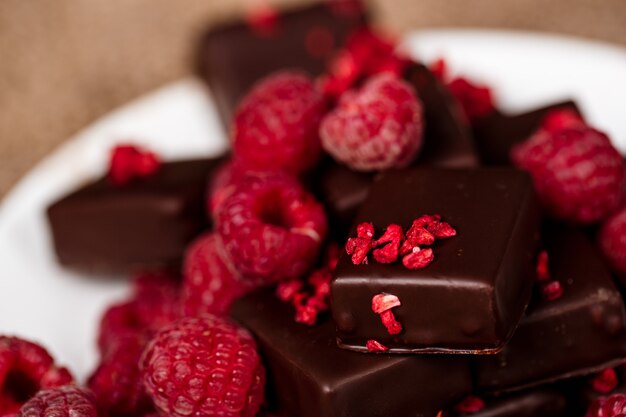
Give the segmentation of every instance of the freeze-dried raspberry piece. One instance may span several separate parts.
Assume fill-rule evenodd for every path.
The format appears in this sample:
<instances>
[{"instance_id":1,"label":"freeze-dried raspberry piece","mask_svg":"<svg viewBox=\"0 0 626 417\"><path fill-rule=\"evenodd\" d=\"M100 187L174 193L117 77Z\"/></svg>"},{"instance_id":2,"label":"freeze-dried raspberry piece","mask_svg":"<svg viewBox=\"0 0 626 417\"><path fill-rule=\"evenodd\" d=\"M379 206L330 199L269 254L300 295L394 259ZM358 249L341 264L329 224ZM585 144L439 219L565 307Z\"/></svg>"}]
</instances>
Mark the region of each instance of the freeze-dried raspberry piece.
<instances>
[{"instance_id":1,"label":"freeze-dried raspberry piece","mask_svg":"<svg viewBox=\"0 0 626 417\"><path fill-rule=\"evenodd\" d=\"M614 390L617 386L619 382L616 372L613 368L607 368L599 373L591 379L591 385L594 390L599 393L606 394Z\"/></svg>"},{"instance_id":2,"label":"freeze-dried raspberry piece","mask_svg":"<svg viewBox=\"0 0 626 417\"><path fill-rule=\"evenodd\" d=\"M122 186L135 178L144 177L152 175L158 171L160 167L160 161L156 154L150 151L144 150L132 145L118 145L112 150L110 159L108 177L113 184Z\"/></svg>"},{"instance_id":3,"label":"freeze-dried raspberry piece","mask_svg":"<svg viewBox=\"0 0 626 417\"><path fill-rule=\"evenodd\" d=\"M279 14L271 5L266 2L257 2L254 7L247 10L245 17L248 25L257 36L262 37L270 37L275 34L279 26Z\"/></svg>"},{"instance_id":4,"label":"freeze-dried raspberry piece","mask_svg":"<svg viewBox=\"0 0 626 417\"><path fill-rule=\"evenodd\" d=\"M72 383L72 377L66 368L56 366L52 358L44 348L34 343L14 337L0 336L0 417L11 416L18 412L21 406L34 396L41 389L53 388Z\"/></svg>"},{"instance_id":5,"label":"freeze-dried raspberry piece","mask_svg":"<svg viewBox=\"0 0 626 417\"><path fill-rule=\"evenodd\" d=\"M596 222L604 218L617 208L621 200L626 179L626 173L621 156L604 133L589 127L569 127L552 131L540 129L525 142L515 147L511 154L514 164L531 174L537 194L547 211L553 216L566 221L586 224Z\"/></svg>"},{"instance_id":6,"label":"freeze-dried raspberry piece","mask_svg":"<svg viewBox=\"0 0 626 417\"><path fill-rule=\"evenodd\" d=\"M411 86L396 76L386 73L371 77L359 90L351 90L342 96L337 107L325 116L320 126L320 135L324 149L337 160L358 171L372 171L408 165L420 151L423 141L423 124L422 105Z\"/></svg>"},{"instance_id":7,"label":"freeze-dried raspberry piece","mask_svg":"<svg viewBox=\"0 0 626 417\"><path fill-rule=\"evenodd\" d=\"M388 351L389 349L385 346L379 342L375 340L368 340L366 344L366 346L369 352L376 353L383 353Z\"/></svg>"},{"instance_id":8,"label":"freeze-dried raspberry piece","mask_svg":"<svg viewBox=\"0 0 626 417\"><path fill-rule=\"evenodd\" d=\"M373 242L373 247L378 247L373 252L374 259L380 263L392 263L396 261L399 255L400 245L404 236L401 226L394 224L390 224L387 228L382 236Z\"/></svg>"},{"instance_id":9,"label":"freeze-dried raspberry piece","mask_svg":"<svg viewBox=\"0 0 626 417\"><path fill-rule=\"evenodd\" d=\"M357 225L357 236L354 238L348 238L345 248L347 254L353 256L351 257L353 264L357 265L362 264L367 264L368 262L367 256L373 245L374 229L372 223L364 222Z\"/></svg>"},{"instance_id":10,"label":"freeze-dried raspberry piece","mask_svg":"<svg viewBox=\"0 0 626 417\"><path fill-rule=\"evenodd\" d=\"M271 283L300 276L306 272L314 262L327 232L326 217L323 207L302 187L296 179L284 173L275 173L262 178L248 177L238 186L234 193L223 202L217 216L217 230L222 238L225 249L231 260L245 279L254 282Z\"/></svg>"},{"instance_id":11,"label":"freeze-dried raspberry piece","mask_svg":"<svg viewBox=\"0 0 626 417\"><path fill-rule=\"evenodd\" d=\"M626 205L607 219L603 224L598 237L601 250L613 269L623 274L626 274Z\"/></svg>"},{"instance_id":12,"label":"freeze-dried raspberry piece","mask_svg":"<svg viewBox=\"0 0 626 417\"><path fill-rule=\"evenodd\" d=\"M452 80L447 86L450 91L460 104L469 121L471 122L486 116L493 112L495 108L491 90L488 86L476 84L471 82L465 78L460 77Z\"/></svg>"},{"instance_id":13,"label":"freeze-dried raspberry piece","mask_svg":"<svg viewBox=\"0 0 626 417\"><path fill-rule=\"evenodd\" d=\"M145 387L157 408L162 414L174 417L185 417L189 416L204 417L226 416L233 417L254 417L263 401L263 393L265 382L265 371L257 352L255 340L247 331L228 319L209 315L200 317L183 319L161 330L145 349L140 366Z\"/></svg>"},{"instance_id":14,"label":"freeze-dried raspberry piece","mask_svg":"<svg viewBox=\"0 0 626 417\"><path fill-rule=\"evenodd\" d=\"M195 240L189 247L186 252L183 269L184 280L181 301L184 312L187 316L195 316L205 313L220 315L227 314L233 302L242 295L255 288L254 283L244 281L226 254L221 237L216 233L206 233Z\"/></svg>"},{"instance_id":15,"label":"freeze-dried raspberry piece","mask_svg":"<svg viewBox=\"0 0 626 417\"><path fill-rule=\"evenodd\" d=\"M396 319L391 309L402 304L397 296L390 294L381 293L376 295L372 299L372 311L375 313L380 315L382 322L390 335L396 335L402 331L402 326Z\"/></svg>"},{"instance_id":16,"label":"freeze-dried raspberry piece","mask_svg":"<svg viewBox=\"0 0 626 417\"><path fill-rule=\"evenodd\" d=\"M240 104L234 117L232 134L234 154L248 168L254 170L278 170L282 169L294 174L302 173L315 165L319 158L321 149L318 133L319 124L324 111L324 105L322 97L317 91L308 76L295 72L284 71L271 75L257 83Z\"/></svg>"},{"instance_id":17,"label":"freeze-dried raspberry piece","mask_svg":"<svg viewBox=\"0 0 626 417\"><path fill-rule=\"evenodd\" d=\"M42 390L24 404L17 415L19 417L98 417L100 414L96 405L94 397L92 393L80 388L70 385L66 386Z\"/></svg>"},{"instance_id":18,"label":"freeze-dried raspberry piece","mask_svg":"<svg viewBox=\"0 0 626 417\"><path fill-rule=\"evenodd\" d=\"M460 413L475 413L484 409L485 405L483 400L481 398L474 395L468 395L459 403L455 406L455 410Z\"/></svg>"},{"instance_id":19,"label":"freeze-dried raspberry piece","mask_svg":"<svg viewBox=\"0 0 626 417\"><path fill-rule=\"evenodd\" d=\"M540 282L544 282L549 281L551 277L548 266L548 252L544 250L539 253L537 261L536 269L537 279Z\"/></svg>"},{"instance_id":20,"label":"freeze-dried raspberry piece","mask_svg":"<svg viewBox=\"0 0 626 417\"><path fill-rule=\"evenodd\" d=\"M585 417L623 417L626 413L626 395L622 394L614 394L607 397L601 397L595 400L590 407Z\"/></svg>"},{"instance_id":21,"label":"freeze-dried raspberry piece","mask_svg":"<svg viewBox=\"0 0 626 417\"><path fill-rule=\"evenodd\" d=\"M403 264L406 268L416 270L424 268L434 261L434 251L430 248L420 249L419 247L415 247L412 252L404 256L402 260Z\"/></svg>"},{"instance_id":22,"label":"freeze-dried raspberry piece","mask_svg":"<svg viewBox=\"0 0 626 417\"><path fill-rule=\"evenodd\" d=\"M576 127L584 127L585 123L580 114L571 109L557 109L549 112L544 118L541 124L541 129L552 131L556 131L567 128Z\"/></svg>"},{"instance_id":23,"label":"freeze-dried raspberry piece","mask_svg":"<svg viewBox=\"0 0 626 417\"><path fill-rule=\"evenodd\" d=\"M560 281L552 280L542 285L542 293L545 299L549 301L553 301L561 297L564 293L564 289Z\"/></svg>"}]
</instances>

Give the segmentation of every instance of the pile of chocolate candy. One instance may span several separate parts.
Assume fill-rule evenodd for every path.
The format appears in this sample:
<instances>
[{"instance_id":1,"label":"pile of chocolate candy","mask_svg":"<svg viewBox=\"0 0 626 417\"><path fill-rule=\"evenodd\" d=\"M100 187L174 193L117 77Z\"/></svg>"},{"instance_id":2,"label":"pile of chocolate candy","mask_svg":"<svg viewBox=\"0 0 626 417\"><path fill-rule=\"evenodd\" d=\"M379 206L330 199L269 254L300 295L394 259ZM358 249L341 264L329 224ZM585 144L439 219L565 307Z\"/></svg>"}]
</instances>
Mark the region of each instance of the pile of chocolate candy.
<instances>
[{"instance_id":1,"label":"pile of chocolate candy","mask_svg":"<svg viewBox=\"0 0 626 417\"><path fill-rule=\"evenodd\" d=\"M207 83L233 141L232 154L213 159L161 163L153 153L128 145L115 148L107 176L53 203L48 212L56 253L61 264L86 271L136 272L134 295L104 313L98 343L102 360L87 384L99 409L116 416L255 416L305 417L530 416L616 416L626 411L626 312L620 290L626 288L626 210L620 209L626 182L623 160L604 134L588 125L575 103L568 100L516 115L499 112L488 88L448 75L443 60L427 66L399 54L393 42L372 30L362 4L345 0L313 5L282 13L269 9L258 10L243 21L211 29L201 41L198 69ZM15 389L8 403L8 378L0 395L0 416L15 413L38 389ZM70 378L57 378L38 388L65 385ZM14 345L0 338L0 353Z\"/></svg>"}]
</instances>

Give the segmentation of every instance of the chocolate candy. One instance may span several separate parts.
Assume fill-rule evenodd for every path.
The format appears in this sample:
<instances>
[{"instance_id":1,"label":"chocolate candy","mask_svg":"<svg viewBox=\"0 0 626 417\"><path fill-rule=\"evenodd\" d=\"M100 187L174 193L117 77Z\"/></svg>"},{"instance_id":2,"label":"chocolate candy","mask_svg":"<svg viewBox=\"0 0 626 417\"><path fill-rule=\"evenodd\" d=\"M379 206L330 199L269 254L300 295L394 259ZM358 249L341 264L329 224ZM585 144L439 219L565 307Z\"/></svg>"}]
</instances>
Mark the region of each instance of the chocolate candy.
<instances>
[{"instance_id":1,"label":"chocolate candy","mask_svg":"<svg viewBox=\"0 0 626 417\"><path fill-rule=\"evenodd\" d=\"M202 230L209 226L206 214L204 197L209 175L222 159L198 160L164 163L155 175L141 179L137 179L124 186L115 186L105 177L64 197L50 206L48 210L48 218L58 259L63 265L83 269L102 272L126 272L136 268L145 268L178 264L188 243Z\"/></svg>"},{"instance_id":2,"label":"chocolate candy","mask_svg":"<svg viewBox=\"0 0 626 417\"><path fill-rule=\"evenodd\" d=\"M331 304L338 331L338 342L341 347L366 352L366 340L376 340L397 353L420 352L484 353L498 351L510 337L521 317L530 297L532 281L528 279L533 270L538 241L539 211L530 178L522 171L506 168L459 170L414 168L386 172L374 184L354 223L373 222L378 237L389 224L399 224L406 232L413 220L425 214L439 214L457 230L457 236L437 242L434 247L435 261L424 269L410 271L400 261L383 265L371 259L368 265L354 265L345 252L341 257L332 283ZM404 330L395 336L389 334L371 307L373 295L388 293L397 296L402 304L392 310Z\"/></svg>"},{"instance_id":3,"label":"chocolate candy","mask_svg":"<svg viewBox=\"0 0 626 417\"><path fill-rule=\"evenodd\" d=\"M257 33L254 28L244 22L236 22L211 29L202 39L198 55L200 74L209 84L223 123L228 126L235 108L239 101L248 91L256 81L273 72L284 69L300 69L312 75L318 75L326 69L326 63L336 49L340 47L351 32L365 23L366 19L363 11L341 12L327 2L307 6L280 14L275 28L264 34Z\"/></svg>"},{"instance_id":4,"label":"chocolate candy","mask_svg":"<svg viewBox=\"0 0 626 417\"><path fill-rule=\"evenodd\" d=\"M262 289L247 296L235 303L232 310L232 316L255 335L268 373L267 391L270 410L281 417L358 417L392 416L399 417L436 416L438 411L456 402L471 390L471 379L467 359L459 356L425 356L365 355L337 348L335 341L335 327L329 317L325 317L312 327L296 323L293 317L294 311L291 306L278 300L273 289Z\"/></svg>"},{"instance_id":5,"label":"chocolate candy","mask_svg":"<svg viewBox=\"0 0 626 417\"><path fill-rule=\"evenodd\" d=\"M478 158L471 135L459 112L458 106L447 90L425 66L418 64L411 64L406 71L405 78L416 90L423 104L425 124L424 145L414 165L423 165L454 168L474 167L478 165ZM332 162L322 169L320 177L319 193L327 208L333 231L343 238L347 232L358 209L365 199L376 173L356 172L345 166Z\"/></svg>"},{"instance_id":6,"label":"chocolate candy","mask_svg":"<svg viewBox=\"0 0 626 417\"><path fill-rule=\"evenodd\" d=\"M475 358L475 371L478 387L483 390L496 391L510 390L588 373L621 363L626 356L626 315L622 298L612 281L610 273L583 232L558 225L552 225L543 234L549 258L549 266L552 278L558 280L565 289L561 297L551 301L544 298L540 291L536 291L526 314L511 340L498 355Z\"/></svg>"},{"instance_id":7,"label":"chocolate candy","mask_svg":"<svg viewBox=\"0 0 626 417\"><path fill-rule=\"evenodd\" d=\"M572 413L573 417L583 417L586 411L597 398L617 394L626 394L626 370L623 365L615 368L617 378L617 385L612 390L600 392L593 387L593 379L597 377L596 375L570 380L565 383L568 387L571 394L572 409L577 411Z\"/></svg>"},{"instance_id":8,"label":"chocolate candy","mask_svg":"<svg viewBox=\"0 0 626 417\"><path fill-rule=\"evenodd\" d=\"M475 123L473 131L477 149L482 163L486 165L510 165L509 155L513 146L527 139L539 126L546 114L555 109L569 109L581 113L573 101L564 101L524 113L513 115L504 114L496 111Z\"/></svg>"},{"instance_id":9,"label":"chocolate candy","mask_svg":"<svg viewBox=\"0 0 626 417\"><path fill-rule=\"evenodd\" d=\"M447 417L545 417L564 417L569 415L568 399L566 394L560 390L554 387L548 387L497 397L484 399L485 405L483 409L479 411L470 413L461 413L453 410L445 415Z\"/></svg>"}]
</instances>

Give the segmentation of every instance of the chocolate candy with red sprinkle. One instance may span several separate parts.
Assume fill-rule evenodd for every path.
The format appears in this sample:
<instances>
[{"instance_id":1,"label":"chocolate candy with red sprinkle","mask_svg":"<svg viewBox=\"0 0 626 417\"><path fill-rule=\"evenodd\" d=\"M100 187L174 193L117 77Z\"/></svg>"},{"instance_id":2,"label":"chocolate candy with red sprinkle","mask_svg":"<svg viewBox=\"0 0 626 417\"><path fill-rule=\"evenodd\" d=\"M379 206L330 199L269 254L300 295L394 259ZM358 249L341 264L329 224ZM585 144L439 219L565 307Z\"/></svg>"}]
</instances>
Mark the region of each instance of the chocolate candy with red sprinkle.
<instances>
[{"instance_id":1,"label":"chocolate candy with red sprinkle","mask_svg":"<svg viewBox=\"0 0 626 417\"><path fill-rule=\"evenodd\" d=\"M385 350L373 341L369 345L377 350L377 354L360 354L337 348L335 341L335 325L329 317L320 317L316 325L308 326L293 321L294 308L277 298L272 288L255 291L236 301L231 311L234 318L247 328L256 336L259 349L268 371L267 387L269 411L279 417L335 417L354 416L435 417L439 411L458 403L471 389L471 379L467 358L459 356L388 355L381 352ZM379 320L377 315L370 310L370 314Z\"/></svg>"},{"instance_id":2,"label":"chocolate candy with red sprinkle","mask_svg":"<svg viewBox=\"0 0 626 417\"><path fill-rule=\"evenodd\" d=\"M541 283L536 283L536 289L526 314L509 343L497 355L476 357L474 361L477 387L484 391L497 392L527 387L574 376L587 374L620 364L626 356L626 312L622 298L612 279L611 275L584 232L563 225L551 224L544 229L543 236L546 249L549 255L550 275L563 286L563 296L552 300L546 299L541 290Z\"/></svg>"},{"instance_id":3,"label":"chocolate candy with red sprinkle","mask_svg":"<svg viewBox=\"0 0 626 417\"><path fill-rule=\"evenodd\" d=\"M367 340L375 340L387 347L391 353L432 352L475 353L492 353L500 349L513 333L530 298L538 250L539 230L539 210L530 179L526 173L512 169L459 169L414 168L385 172L374 184L355 221L355 226L363 222L371 222L376 230L374 236L381 236L388 224L396 224L409 231L414 220L425 213L437 214L456 230L456 236L440 240L422 250L433 249L434 261L420 269L409 269L400 262L386 264L375 262L355 265L348 254L341 255L332 285L331 300L333 316L337 325L339 346L365 352ZM394 308L393 313L403 330L391 336L371 307L372 296L380 293L393 294L401 300L401 305Z\"/></svg>"},{"instance_id":4,"label":"chocolate candy with red sprinkle","mask_svg":"<svg viewBox=\"0 0 626 417\"><path fill-rule=\"evenodd\" d=\"M250 25L243 21L227 23L210 29L201 40L197 56L199 74L208 83L224 125L229 126L235 107L256 81L278 70L285 69L298 69L315 76L321 74L326 68L326 62L343 43L351 32L366 23L365 10L359 6L349 10L333 7L330 3L347 3L347 0L341 0L310 5L278 13L271 31L259 34L257 25Z\"/></svg>"},{"instance_id":5,"label":"chocolate candy with red sprinkle","mask_svg":"<svg viewBox=\"0 0 626 417\"><path fill-rule=\"evenodd\" d=\"M209 176L220 163L220 158L163 163L157 172L147 177L136 178L124 185L115 185L106 177L86 185L54 202L48 209L47 214L57 258L62 265L83 270L102 272L127 272L139 269L179 264L187 244L204 229L210 226L205 209L205 194Z\"/></svg>"},{"instance_id":6,"label":"chocolate candy with red sprinkle","mask_svg":"<svg viewBox=\"0 0 626 417\"><path fill-rule=\"evenodd\" d=\"M571 416L566 393L561 389L550 386L523 392L495 397L491 398L487 397L480 397L483 403L480 409L466 407L460 409L457 407L444 415L447 417L562 417ZM465 404L471 406L476 404L476 402Z\"/></svg>"}]
</instances>

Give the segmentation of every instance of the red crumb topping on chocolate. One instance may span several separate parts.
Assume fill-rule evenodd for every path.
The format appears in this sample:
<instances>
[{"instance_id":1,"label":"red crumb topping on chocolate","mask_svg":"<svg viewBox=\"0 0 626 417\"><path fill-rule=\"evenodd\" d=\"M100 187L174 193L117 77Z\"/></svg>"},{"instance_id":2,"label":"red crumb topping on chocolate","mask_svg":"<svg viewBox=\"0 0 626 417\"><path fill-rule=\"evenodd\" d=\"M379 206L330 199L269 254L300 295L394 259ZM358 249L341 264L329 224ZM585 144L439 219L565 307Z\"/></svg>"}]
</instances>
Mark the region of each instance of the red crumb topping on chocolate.
<instances>
[{"instance_id":1,"label":"red crumb topping on chocolate","mask_svg":"<svg viewBox=\"0 0 626 417\"><path fill-rule=\"evenodd\" d=\"M366 342L366 346L369 352L376 353L383 353L388 351L389 349L385 346L379 342L375 340L369 340Z\"/></svg>"},{"instance_id":2,"label":"red crumb topping on chocolate","mask_svg":"<svg viewBox=\"0 0 626 417\"><path fill-rule=\"evenodd\" d=\"M555 300L561 297L564 292L564 288L558 280L552 278L549 269L549 256L547 251L543 250L538 254L536 269L536 278L541 288L541 292L544 298L549 301Z\"/></svg>"},{"instance_id":3,"label":"red crumb topping on chocolate","mask_svg":"<svg viewBox=\"0 0 626 417\"><path fill-rule=\"evenodd\" d=\"M484 401L480 397L473 395L468 395L459 403L455 406L455 410L460 413L475 413L480 411L484 409L485 405Z\"/></svg>"},{"instance_id":4,"label":"red crumb topping on chocolate","mask_svg":"<svg viewBox=\"0 0 626 417\"><path fill-rule=\"evenodd\" d=\"M246 22L249 28L259 37L272 37L276 32L279 25L279 13L267 2L260 2L246 12Z\"/></svg>"},{"instance_id":5,"label":"red crumb topping on chocolate","mask_svg":"<svg viewBox=\"0 0 626 417\"><path fill-rule=\"evenodd\" d=\"M119 186L124 185L136 178L147 177L153 175L159 170L161 163L158 157L155 153L148 151L132 145L119 145L112 149L109 165L108 178L113 184Z\"/></svg>"},{"instance_id":6,"label":"red crumb topping on chocolate","mask_svg":"<svg viewBox=\"0 0 626 417\"><path fill-rule=\"evenodd\" d=\"M613 368L608 368L598 373L598 374L593 377L591 381L591 385L594 390L599 393L606 394L614 390L617 386L619 382L616 372Z\"/></svg>"},{"instance_id":7,"label":"red crumb topping on chocolate","mask_svg":"<svg viewBox=\"0 0 626 417\"><path fill-rule=\"evenodd\" d=\"M401 305L401 303L398 297L391 294L382 293L375 295L372 299L372 311L380 316L382 322L390 335L394 335L399 334L402 330L402 326L396 319L391 309Z\"/></svg>"},{"instance_id":8,"label":"red crumb topping on chocolate","mask_svg":"<svg viewBox=\"0 0 626 417\"><path fill-rule=\"evenodd\" d=\"M542 293L545 299L549 301L553 301L561 297L564 293L564 289L560 282L555 280L553 280L543 285L542 289Z\"/></svg>"},{"instance_id":9,"label":"red crumb topping on chocolate","mask_svg":"<svg viewBox=\"0 0 626 417\"><path fill-rule=\"evenodd\" d=\"M538 257L536 269L537 279L540 282L544 282L549 281L551 277L548 267L548 252L544 250L539 253Z\"/></svg>"}]
</instances>

